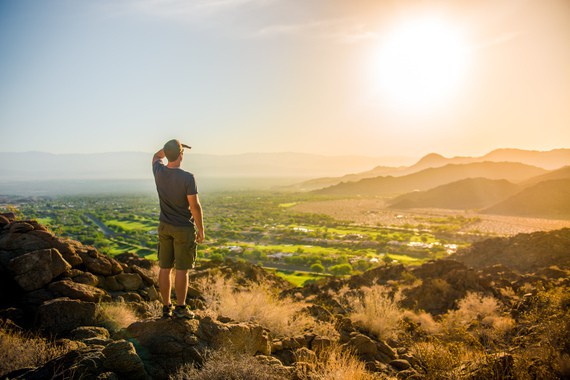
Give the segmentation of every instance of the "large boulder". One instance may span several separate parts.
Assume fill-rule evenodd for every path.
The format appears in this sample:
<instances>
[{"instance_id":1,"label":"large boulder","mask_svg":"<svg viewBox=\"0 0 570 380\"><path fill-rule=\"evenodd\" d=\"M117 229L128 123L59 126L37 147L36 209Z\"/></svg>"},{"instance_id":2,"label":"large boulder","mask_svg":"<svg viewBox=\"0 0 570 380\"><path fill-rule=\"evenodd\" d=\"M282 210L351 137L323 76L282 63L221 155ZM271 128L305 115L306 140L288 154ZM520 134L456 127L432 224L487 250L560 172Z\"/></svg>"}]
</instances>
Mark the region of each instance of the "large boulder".
<instances>
[{"instance_id":1,"label":"large boulder","mask_svg":"<svg viewBox=\"0 0 570 380\"><path fill-rule=\"evenodd\" d=\"M136 273L121 273L115 276L117 280L122 286L125 291L134 291L140 289L143 285L143 281L140 275Z\"/></svg>"},{"instance_id":2,"label":"large boulder","mask_svg":"<svg viewBox=\"0 0 570 380\"><path fill-rule=\"evenodd\" d=\"M147 371L152 378L165 379L183 364L202 364L206 352L212 350L223 348L227 350L242 354L253 355L257 353L269 355L271 349L269 336L261 326L253 323L223 323L206 317L192 320L170 319L147 320L131 324L127 329L130 337L145 364Z\"/></svg>"},{"instance_id":3,"label":"large boulder","mask_svg":"<svg viewBox=\"0 0 570 380\"><path fill-rule=\"evenodd\" d=\"M110 339L110 333L107 329L103 327L93 326L81 326L69 332L69 337L77 341L82 341L82 340L95 338L102 339Z\"/></svg>"},{"instance_id":4,"label":"large boulder","mask_svg":"<svg viewBox=\"0 0 570 380\"><path fill-rule=\"evenodd\" d=\"M39 367L30 369L21 369L7 374L2 378L19 380L67 379L73 380L86 379L99 379L99 375L105 372L105 368L103 364L105 358L100 347L94 346L70 351L63 355L51 360Z\"/></svg>"},{"instance_id":5,"label":"large boulder","mask_svg":"<svg viewBox=\"0 0 570 380\"><path fill-rule=\"evenodd\" d=\"M24 223L14 222L10 225L9 233L5 233L0 236L0 250L9 251L19 255L34 251L53 248L57 249L63 257L70 265L74 267L82 263L82 259L76 254L76 248L81 246L81 243L67 239L63 240L55 236L43 226L34 221L25 221Z\"/></svg>"},{"instance_id":6,"label":"large boulder","mask_svg":"<svg viewBox=\"0 0 570 380\"><path fill-rule=\"evenodd\" d=\"M68 279L64 279L64 280L51 283L48 287L48 289L60 297L68 297L68 298L91 302L110 301L111 299L110 295L103 290L86 284L78 283Z\"/></svg>"},{"instance_id":7,"label":"large boulder","mask_svg":"<svg viewBox=\"0 0 570 380\"><path fill-rule=\"evenodd\" d=\"M9 268L15 274L14 278L19 285L26 291L30 291L38 289L44 286L50 282L56 277L70 269L71 265L67 263L57 249L44 249L35 251L16 257L9 262Z\"/></svg>"},{"instance_id":8,"label":"large boulder","mask_svg":"<svg viewBox=\"0 0 570 380\"><path fill-rule=\"evenodd\" d=\"M43 249L53 248L54 247L35 234L29 233L9 232L11 233L3 234L0 238L0 250L10 251L18 254L22 254Z\"/></svg>"},{"instance_id":9,"label":"large boulder","mask_svg":"<svg viewBox=\"0 0 570 380\"><path fill-rule=\"evenodd\" d=\"M85 252L79 252L79 254L87 271L97 275L109 276L118 274L123 271L121 264L117 261L111 258L101 254L94 249L90 249Z\"/></svg>"},{"instance_id":10,"label":"large boulder","mask_svg":"<svg viewBox=\"0 0 570 380\"><path fill-rule=\"evenodd\" d=\"M133 265L130 267L132 271L140 276L147 286L158 286L158 278L156 274L150 269L145 268L137 265Z\"/></svg>"},{"instance_id":11,"label":"large boulder","mask_svg":"<svg viewBox=\"0 0 570 380\"><path fill-rule=\"evenodd\" d=\"M101 310L99 305L95 303L69 299L70 298L58 298L44 302L39 308L37 315L40 329L57 334L73 330L81 326L91 326L96 325L101 314Z\"/></svg>"},{"instance_id":12,"label":"large boulder","mask_svg":"<svg viewBox=\"0 0 570 380\"><path fill-rule=\"evenodd\" d=\"M212 348L217 349L224 347L230 347L232 351L245 354L253 355L257 353L268 355L271 353L271 341L267 332L263 327L257 324L249 323L222 323L207 317L200 321L199 328L196 335L202 340L209 343Z\"/></svg>"},{"instance_id":13,"label":"large boulder","mask_svg":"<svg viewBox=\"0 0 570 380\"><path fill-rule=\"evenodd\" d=\"M103 350L103 354L105 358L103 363L105 368L117 374L122 378L135 380L140 379L150 379L145 370L144 365L141 359L138 355L132 343L125 340L119 340L108 344Z\"/></svg>"}]
</instances>

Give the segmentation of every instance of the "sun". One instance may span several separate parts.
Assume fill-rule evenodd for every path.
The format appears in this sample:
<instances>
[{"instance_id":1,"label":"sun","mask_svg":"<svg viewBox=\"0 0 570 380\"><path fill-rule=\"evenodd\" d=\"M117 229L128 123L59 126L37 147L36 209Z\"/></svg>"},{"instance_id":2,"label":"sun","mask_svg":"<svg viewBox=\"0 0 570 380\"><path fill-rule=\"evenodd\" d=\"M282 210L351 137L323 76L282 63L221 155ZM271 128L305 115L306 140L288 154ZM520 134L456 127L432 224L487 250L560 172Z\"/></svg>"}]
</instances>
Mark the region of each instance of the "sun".
<instances>
[{"instance_id":1,"label":"sun","mask_svg":"<svg viewBox=\"0 0 570 380\"><path fill-rule=\"evenodd\" d=\"M375 68L378 78L378 85L383 96L390 102L406 110L411 110L434 107L443 104L451 98L462 80L468 60L468 50L460 34L458 29L438 18L424 18L411 21L400 24L383 37Z\"/></svg>"}]
</instances>

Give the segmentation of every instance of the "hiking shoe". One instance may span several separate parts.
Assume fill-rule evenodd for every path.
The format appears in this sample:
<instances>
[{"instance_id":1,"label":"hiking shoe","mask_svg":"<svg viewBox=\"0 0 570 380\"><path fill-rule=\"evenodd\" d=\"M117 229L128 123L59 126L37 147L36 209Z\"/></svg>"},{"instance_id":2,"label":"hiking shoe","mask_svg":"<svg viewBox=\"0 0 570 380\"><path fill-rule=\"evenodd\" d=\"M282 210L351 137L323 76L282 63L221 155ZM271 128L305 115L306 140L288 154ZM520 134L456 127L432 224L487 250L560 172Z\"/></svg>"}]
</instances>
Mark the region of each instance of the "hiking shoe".
<instances>
[{"instance_id":1,"label":"hiking shoe","mask_svg":"<svg viewBox=\"0 0 570 380\"><path fill-rule=\"evenodd\" d=\"M162 318L164 319L172 317L173 311L173 306L171 305L163 305L162 310Z\"/></svg>"},{"instance_id":2,"label":"hiking shoe","mask_svg":"<svg viewBox=\"0 0 570 380\"><path fill-rule=\"evenodd\" d=\"M191 319L195 318L195 314L191 311L187 305L182 305L184 306L177 306L174 308L173 315L178 318Z\"/></svg>"}]
</instances>

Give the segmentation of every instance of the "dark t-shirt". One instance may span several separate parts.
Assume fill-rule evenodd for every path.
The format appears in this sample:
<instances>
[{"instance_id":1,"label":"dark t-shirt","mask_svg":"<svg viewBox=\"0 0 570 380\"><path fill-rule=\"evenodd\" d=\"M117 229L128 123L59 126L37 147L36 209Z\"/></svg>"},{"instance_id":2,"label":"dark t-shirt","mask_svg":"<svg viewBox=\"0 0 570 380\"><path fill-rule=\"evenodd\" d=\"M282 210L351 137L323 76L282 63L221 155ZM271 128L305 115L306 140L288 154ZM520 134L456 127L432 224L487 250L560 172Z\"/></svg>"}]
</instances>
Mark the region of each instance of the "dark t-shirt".
<instances>
[{"instance_id":1,"label":"dark t-shirt","mask_svg":"<svg viewBox=\"0 0 570 380\"><path fill-rule=\"evenodd\" d=\"M160 215L159 220L172 225L181 226L190 226L194 224L187 197L189 195L194 195L198 193L196 182L193 174L185 171L179 168L169 168L163 164L161 160L158 160L153 163L153 172L158 193L160 205Z\"/></svg>"}]
</instances>

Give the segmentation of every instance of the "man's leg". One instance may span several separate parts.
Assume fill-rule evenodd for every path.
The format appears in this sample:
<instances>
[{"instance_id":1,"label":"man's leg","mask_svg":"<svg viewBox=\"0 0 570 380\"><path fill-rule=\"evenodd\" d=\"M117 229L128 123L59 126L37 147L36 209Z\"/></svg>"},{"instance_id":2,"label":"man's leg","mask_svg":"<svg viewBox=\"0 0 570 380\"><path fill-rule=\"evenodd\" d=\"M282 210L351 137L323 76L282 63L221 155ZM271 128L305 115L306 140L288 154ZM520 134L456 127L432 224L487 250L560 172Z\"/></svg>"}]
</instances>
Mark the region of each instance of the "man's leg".
<instances>
[{"instance_id":1,"label":"man's leg","mask_svg":"<svg viewBox=\"0 0 570 380\"><path fill-rule=\"evenodd\" d=\"M178 306L182 306L186 304L186 300L188 289L188 270L179 270L177 269L175 273L176 277L175 278L175 288L177 304Z\"/></svg>"},{"instance_id":2,"label":"man's leg","mask_svg":"<svg viewBox=\"0 0 570 380\"><path fill-rule=\"evenodd\" d=\"M190 268L193 268L196 255L195 231L193 227L182 227L177 232L174 239L175 265L176 271L175 284L175 288L177 304L172 314L180 318L192 319L196 316L189 309L186 304L186 299L188 291L188 272Z\"/></svg>"},{"instance_id":3,"label":"man's leg","mask_svg":"<svg viewBox=\"0 0 570 380\"><path fill-rule=\"evenodd\" d=\"M171 304L171 268L160 268L159 275L159 287L163 305L167 306Z\"/></svg>"}]
</instances>

